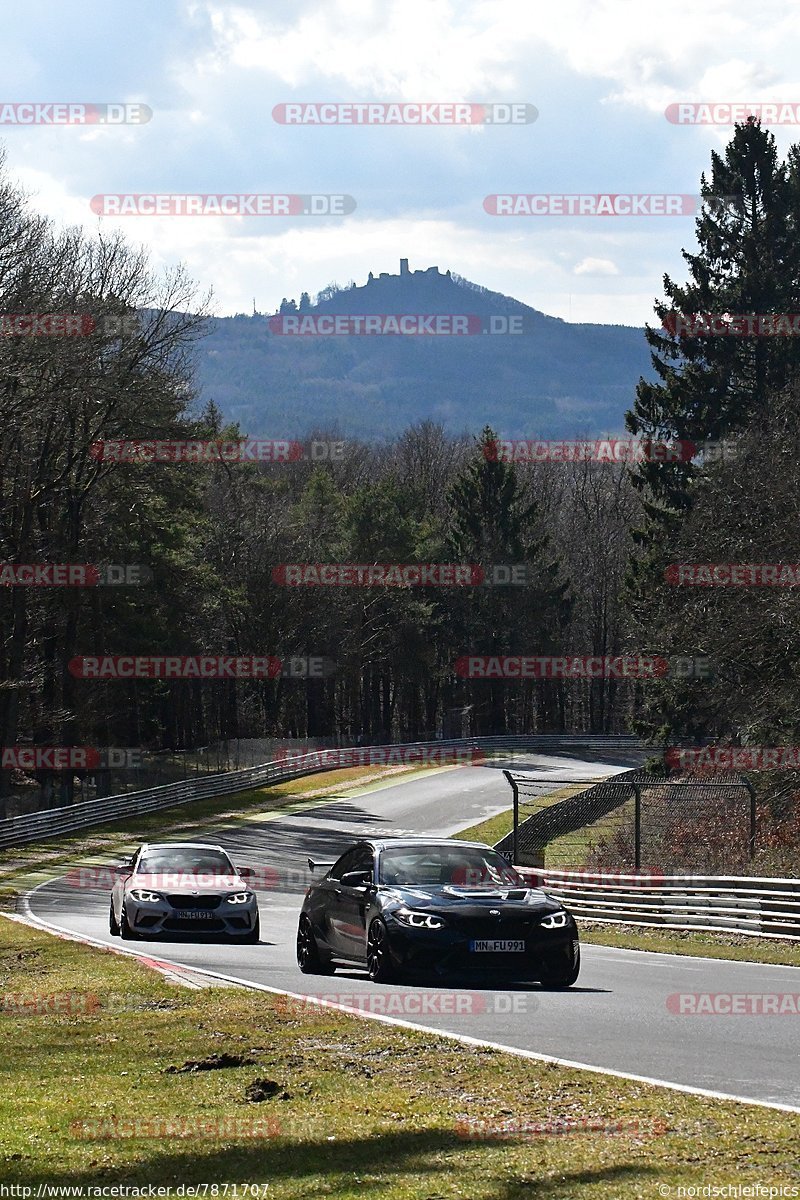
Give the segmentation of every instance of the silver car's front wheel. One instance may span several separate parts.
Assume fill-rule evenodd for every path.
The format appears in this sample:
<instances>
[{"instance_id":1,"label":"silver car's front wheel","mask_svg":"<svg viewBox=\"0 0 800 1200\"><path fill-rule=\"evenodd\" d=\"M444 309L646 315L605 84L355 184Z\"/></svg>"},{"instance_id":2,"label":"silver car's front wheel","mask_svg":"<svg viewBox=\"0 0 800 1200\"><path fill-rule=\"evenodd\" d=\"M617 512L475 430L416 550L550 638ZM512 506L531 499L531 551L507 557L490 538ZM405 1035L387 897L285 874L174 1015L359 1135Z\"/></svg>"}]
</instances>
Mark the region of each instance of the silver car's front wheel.
<instances>
[{"instance_id":1,"label":"silver car's front wheel","mask_svg":"<svg viewBox=\"0 0 800 1200\"><path fill-rule=\"evenodd\" d=\"M129 923L124 902L123 903L120 916L119 927L119 931L120 935L123 940L134 940L138 935L134 932Z\"/></svg>"}]
</instances>

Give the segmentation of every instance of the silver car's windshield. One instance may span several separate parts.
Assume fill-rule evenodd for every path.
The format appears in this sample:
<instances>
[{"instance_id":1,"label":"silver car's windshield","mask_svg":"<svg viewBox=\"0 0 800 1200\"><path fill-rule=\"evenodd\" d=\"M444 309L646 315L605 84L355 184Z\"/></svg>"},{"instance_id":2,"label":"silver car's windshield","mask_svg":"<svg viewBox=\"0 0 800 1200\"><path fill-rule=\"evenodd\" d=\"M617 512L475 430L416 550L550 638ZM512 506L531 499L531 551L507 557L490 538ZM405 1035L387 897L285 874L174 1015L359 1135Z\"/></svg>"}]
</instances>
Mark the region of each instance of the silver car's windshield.
<instances>
[{"instance_id":1,"label":"silver car's windshield","mask_svg":"<svg viewBox=\"0 0 800 1200\"><path fill-rule=\"evenodd\" d=\"M496 851L474 847L459 848L456 843L452 848L448 846L402 848L383 850L380 861L380 882L390 885L411 886L525 886L522 879Z\"/></svg>"},{"instance_id":2,"label":"silver car's windshield","mask_svg":"<svg viewBox=\"0 0 800 1200\"><path fill-rule=\"evenodd\" d=\"M150 874L178 872L188 872L198 874L228 876L237 874L229 858L224 852L212 849L181 847L165 847L144 851L137 866L137 874Z\"/></svg>"}]
</instances>

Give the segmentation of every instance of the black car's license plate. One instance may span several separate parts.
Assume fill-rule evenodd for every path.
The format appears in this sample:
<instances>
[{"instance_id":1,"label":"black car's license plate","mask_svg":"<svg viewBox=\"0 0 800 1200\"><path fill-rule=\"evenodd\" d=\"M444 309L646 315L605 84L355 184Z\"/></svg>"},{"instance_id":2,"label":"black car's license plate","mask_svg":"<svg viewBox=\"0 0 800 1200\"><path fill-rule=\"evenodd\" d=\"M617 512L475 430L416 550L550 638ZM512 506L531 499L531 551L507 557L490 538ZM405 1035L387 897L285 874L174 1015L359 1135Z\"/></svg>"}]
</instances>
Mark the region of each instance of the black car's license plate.
<instances>
[{"instance_id":1,"label":"black car's license plate","mask_svg":"<svg viewBox=\"0 0 800 1200\"><path fill-rule=\"evenodd\" d=\"M203 920L212 919L214 915L210 910L187 910L175 909L176 916L185 919L194 919Z\"/></svg>"},{"instance_id":2,"label":"black car's license plate","mask_svg":"<svg viewBox=\"0 0 800 1200\"><path fill-rule=\"evenodd\" d=\"M471 951L476 952L502 953L515 952L525 952L525 941L518 939L485 939L471 941L470 946Z\"/></svg>"}]
</instances>

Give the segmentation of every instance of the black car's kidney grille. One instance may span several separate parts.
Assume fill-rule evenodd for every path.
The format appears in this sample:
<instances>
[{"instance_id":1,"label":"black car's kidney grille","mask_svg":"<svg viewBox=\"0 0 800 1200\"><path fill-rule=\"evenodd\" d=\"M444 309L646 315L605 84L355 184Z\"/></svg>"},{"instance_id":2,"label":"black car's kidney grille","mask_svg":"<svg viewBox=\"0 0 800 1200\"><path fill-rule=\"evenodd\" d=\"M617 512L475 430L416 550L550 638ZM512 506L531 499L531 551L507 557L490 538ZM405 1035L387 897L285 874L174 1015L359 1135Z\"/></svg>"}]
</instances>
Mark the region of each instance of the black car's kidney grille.
<instances>
[{"instance_id":1,"label":"black car's kidney grille","mask_svg":"<svg viewBox=\"0 0 800 1200\"><path fill-rule=\"evenodd\" d=\"M520 918L518 914L496 917L470 917L448 913L446 919L450 926L477 939L523 939L529 936L535 925L534 918Z\"/></svg>"},{"instance_id":2,"label":"black car's kidney grille","mask_svg":"<svg viewBox=\"0 0 800 1200\"><path fill-rule=\"evenodd\" d=\"M211 894L192 895L180 894L171 894L166 897L169 904L175 909L194 910L206 910L215 909L221 904L222 896Z\"/></svg>"}]
</instances>

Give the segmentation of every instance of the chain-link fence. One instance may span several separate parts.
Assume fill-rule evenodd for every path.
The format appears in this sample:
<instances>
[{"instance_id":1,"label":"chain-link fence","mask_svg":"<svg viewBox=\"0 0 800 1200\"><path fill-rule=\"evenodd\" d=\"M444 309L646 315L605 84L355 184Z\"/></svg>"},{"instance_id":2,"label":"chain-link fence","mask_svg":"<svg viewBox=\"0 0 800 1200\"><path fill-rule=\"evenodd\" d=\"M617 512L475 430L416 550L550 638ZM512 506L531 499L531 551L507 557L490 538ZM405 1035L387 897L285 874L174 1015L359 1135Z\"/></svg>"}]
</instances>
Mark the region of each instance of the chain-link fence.
<instances>
[{"instance_id":1,"label":"chain-link fence","mask_svg":"<svg viewBox=\"0 0 800 1200\"><path fill-rule=\"evenodd\" d=\"M743 874L751 869L757 846L757 815L755 793L749 781L732 773L704 778L659 779L642 768L625 772L589 787L569 781L538 782L533 776L504 771L514 795L515 828L498 846L522 865L555 868L584 868L594 871L650 870L663 874L688 871L710 874Z\"/></svg>"}]
</instances>

